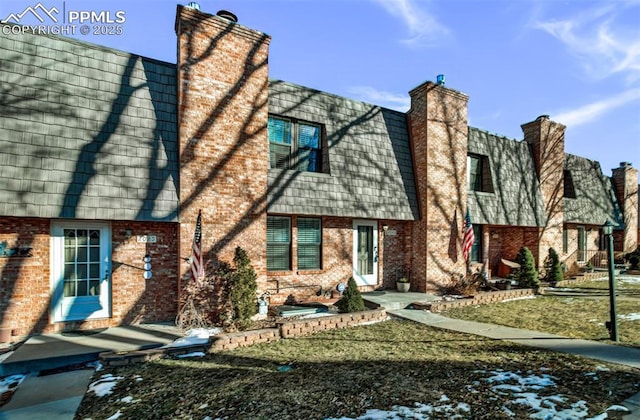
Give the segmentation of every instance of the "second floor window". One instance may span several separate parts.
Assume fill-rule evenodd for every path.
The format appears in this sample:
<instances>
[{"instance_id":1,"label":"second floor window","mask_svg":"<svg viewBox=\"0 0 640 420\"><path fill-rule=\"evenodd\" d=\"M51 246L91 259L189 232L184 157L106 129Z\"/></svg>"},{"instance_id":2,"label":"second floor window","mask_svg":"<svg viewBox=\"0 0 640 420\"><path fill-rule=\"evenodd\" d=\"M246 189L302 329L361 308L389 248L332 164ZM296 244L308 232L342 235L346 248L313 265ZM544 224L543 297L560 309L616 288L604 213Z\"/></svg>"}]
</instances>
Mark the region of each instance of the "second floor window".
<instances>
[{"instance_id":1,"label":"second floor window","mask_svg":"<svg viewBox=\"0 0 640 420\"><path fill-rule=\"evenodd\" d=\"M467 157L467 174L468 190L472 191L487 192L494 192L488 157L484 156L470 154Z\"/></svg>"},{"instance_id":2,"label":"second floor window","mask_svg":"<svg viewBox=\"0 0 640 420\"><path fill-rule=\"evenodd\" d=\"M268 123L269 149L270 168L288 169L301 171L318 172L322 172L322 152L321 148L322 140L322 131L320 125L295 120L272 116L269 116Z\"/></svg>"}]
</instances>

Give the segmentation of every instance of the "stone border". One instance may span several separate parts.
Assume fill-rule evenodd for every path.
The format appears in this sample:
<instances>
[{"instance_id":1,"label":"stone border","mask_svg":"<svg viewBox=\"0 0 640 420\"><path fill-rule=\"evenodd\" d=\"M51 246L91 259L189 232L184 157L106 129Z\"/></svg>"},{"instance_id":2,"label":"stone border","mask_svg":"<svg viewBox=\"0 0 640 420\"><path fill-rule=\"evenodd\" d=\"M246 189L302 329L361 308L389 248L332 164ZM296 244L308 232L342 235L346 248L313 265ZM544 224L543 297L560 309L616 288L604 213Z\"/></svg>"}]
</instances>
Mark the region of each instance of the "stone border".
<instances>
[{"instance_id":1,"label":"stone border","mask_svg":"<svg viewBox=\"0 0 640 420\"><path fill-rule=\"evenodd\" d=\"M482 292L469 297L452 300L444 300L425 303L413 303L412 306L416 309L428 310L432 312L441 312L449 309L467 306L501 302L510 299L532 296L537 294L537 289L514 289L512 290L505 290L486 292Z\"/></svg>"},{"instance_id":2,"label":"stone border","mask_svg":"<svg viewBox=\"0 0 640 420\"><path fill-rule=\"evenodd\" d=\"M159 359L166 356L173 357L194 352L210 353L229 350L241 347L246 347L261 343L275 342L279 340L309 335L322 331L361 325L385 320L387 316L386 310L381 309L325 316L313 318L291 320L278 323L278 327L223 334L212 337L209 343L183 347L150 349L122 353L114 352L104 352L99 355L100 362L106 367L111 366L124 366Z\"/></svg>"}]
</instances>

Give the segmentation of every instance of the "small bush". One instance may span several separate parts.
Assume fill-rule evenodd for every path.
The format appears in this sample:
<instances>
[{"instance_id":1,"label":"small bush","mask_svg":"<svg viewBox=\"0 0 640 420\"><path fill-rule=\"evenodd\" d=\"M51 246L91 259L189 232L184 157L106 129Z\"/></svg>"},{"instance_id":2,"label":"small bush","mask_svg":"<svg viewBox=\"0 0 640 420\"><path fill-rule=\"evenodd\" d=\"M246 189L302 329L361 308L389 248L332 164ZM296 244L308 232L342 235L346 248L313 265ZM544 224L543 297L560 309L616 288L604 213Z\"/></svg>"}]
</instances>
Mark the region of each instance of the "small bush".
<instances>
[{"instance_id":1,"label":"small bush","mask_svg":"<svg viewBox=\"0 0 640 420\"><path fill-rule=\"evenodd\" d=\"M516 258L516 262L521 265L514 274L514 278L518 281L520 287L538 287L540 283L535 265L535 261L531 252L527 247L522 247L519 252Z\"/></svg>"},{"instance_id":2,"label":"small bush","mask_svg":"<svg viewBox=\"0 0 640 420\"><path fill-rule=\"evenodd\" d=\"M629 262L630 266L629 269L632 270L640 270L640 245L636 250L632 252L625 255L625 259Z\"/></svg>"},{"instance_id":3,"label":"small bush","mask_svg":"<svg viewBox=\"0 0 640 420\"><path fill-rule=\"evenodd\" d=\"M549 252L547 257L546 257L544 265L546 273L545 280L550 283L555 283L563 280L563 271L558 254L557 253L554 248L549 248Z\"/></svg>"},{"instance_id":4,"label":"small bush","mask_svg":"<svg viewBox=\"0 0 640 420\"><path fill-rule=\"evenodd\" d=\"M236 327L241 330L248 328L251 324L251 317L257 313L257 282L256 284L257 275L245 250L240 247L236 247L233 261L236 269L230 274L230 299L233 310L232 320Z\"/></svg>"},{"instance_id":5,"label":"small bush","mask_svg":"<svg viewBox=\"0 0 640 420\"><path fill-rule=\"evenodd\" d=\"M365 306L360 292L354 279L351 276L348 281L346 289L344 293L340 299L336 302L336 306L340 312L344 313L348 313L361 311L365 311Z\"/></svg>"}]
</instances>

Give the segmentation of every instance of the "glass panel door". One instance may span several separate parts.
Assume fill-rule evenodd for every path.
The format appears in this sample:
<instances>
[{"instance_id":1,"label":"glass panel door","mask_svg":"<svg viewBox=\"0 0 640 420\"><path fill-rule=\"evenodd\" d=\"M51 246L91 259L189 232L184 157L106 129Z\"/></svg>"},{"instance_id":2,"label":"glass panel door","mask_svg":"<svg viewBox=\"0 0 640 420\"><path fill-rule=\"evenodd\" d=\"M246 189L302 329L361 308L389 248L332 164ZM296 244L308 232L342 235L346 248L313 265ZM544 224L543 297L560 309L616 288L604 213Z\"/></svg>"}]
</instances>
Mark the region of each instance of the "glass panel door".
<instances>
[{"instance_id":1,"label":"glass panel door","mask_svg":"<svg viewBox=\"0 0 640 420\"><path fill-rule=\"evenodd\" d=\"M108 223L90 222L52 222L51 245L51 276L52 298L51 309L54 322L110 317L110 273L111 269L110 232Z\"/></svg>"},{"instance_id":2,"label":"glass panel door","mask_svg":"<svg viewBox=\"0 0 640 420\"><path fill-rule=\"evenodd\" d=\"M353 221L353 276L358 285L376 285L378 282L377 270L378 256L378 242L377 221Z\"/></svg>"}]
</instances>

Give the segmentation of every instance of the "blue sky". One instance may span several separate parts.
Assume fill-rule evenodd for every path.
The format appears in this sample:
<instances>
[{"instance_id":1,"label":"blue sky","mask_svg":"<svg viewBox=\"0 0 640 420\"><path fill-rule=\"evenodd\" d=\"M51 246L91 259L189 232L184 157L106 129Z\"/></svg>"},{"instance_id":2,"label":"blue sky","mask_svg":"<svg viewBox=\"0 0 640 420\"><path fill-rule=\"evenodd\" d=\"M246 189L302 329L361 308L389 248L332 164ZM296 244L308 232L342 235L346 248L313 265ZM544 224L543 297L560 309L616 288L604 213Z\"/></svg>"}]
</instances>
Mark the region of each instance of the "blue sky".
<instances>
[{"instance_id":1,"label":"blue sky","mask_svg":"<svg viewBox=\"0 0 640 420\"><path fill-rule=\"evenodd\" d=\"M445 74L447 86L469 95L469 125L518 140L523 139L520 125L544 114L566 125L566 152L600 161L606 176L624 160L640 169L640 0L589 1L467 0L200 0L200 10L214 14L223 8L238 15L239 23L272 36L270 51L270 77L404 111L409 107L408 91L426 80L435 80L437 74ZM126 12L122 35L76 35L79 39L170 62L176 62L176 44L174 28L176 1L40 0L44 6L78 10ZM0 19L36 5L37 1L1 0Z\"/></svg>"}]
</instances>

